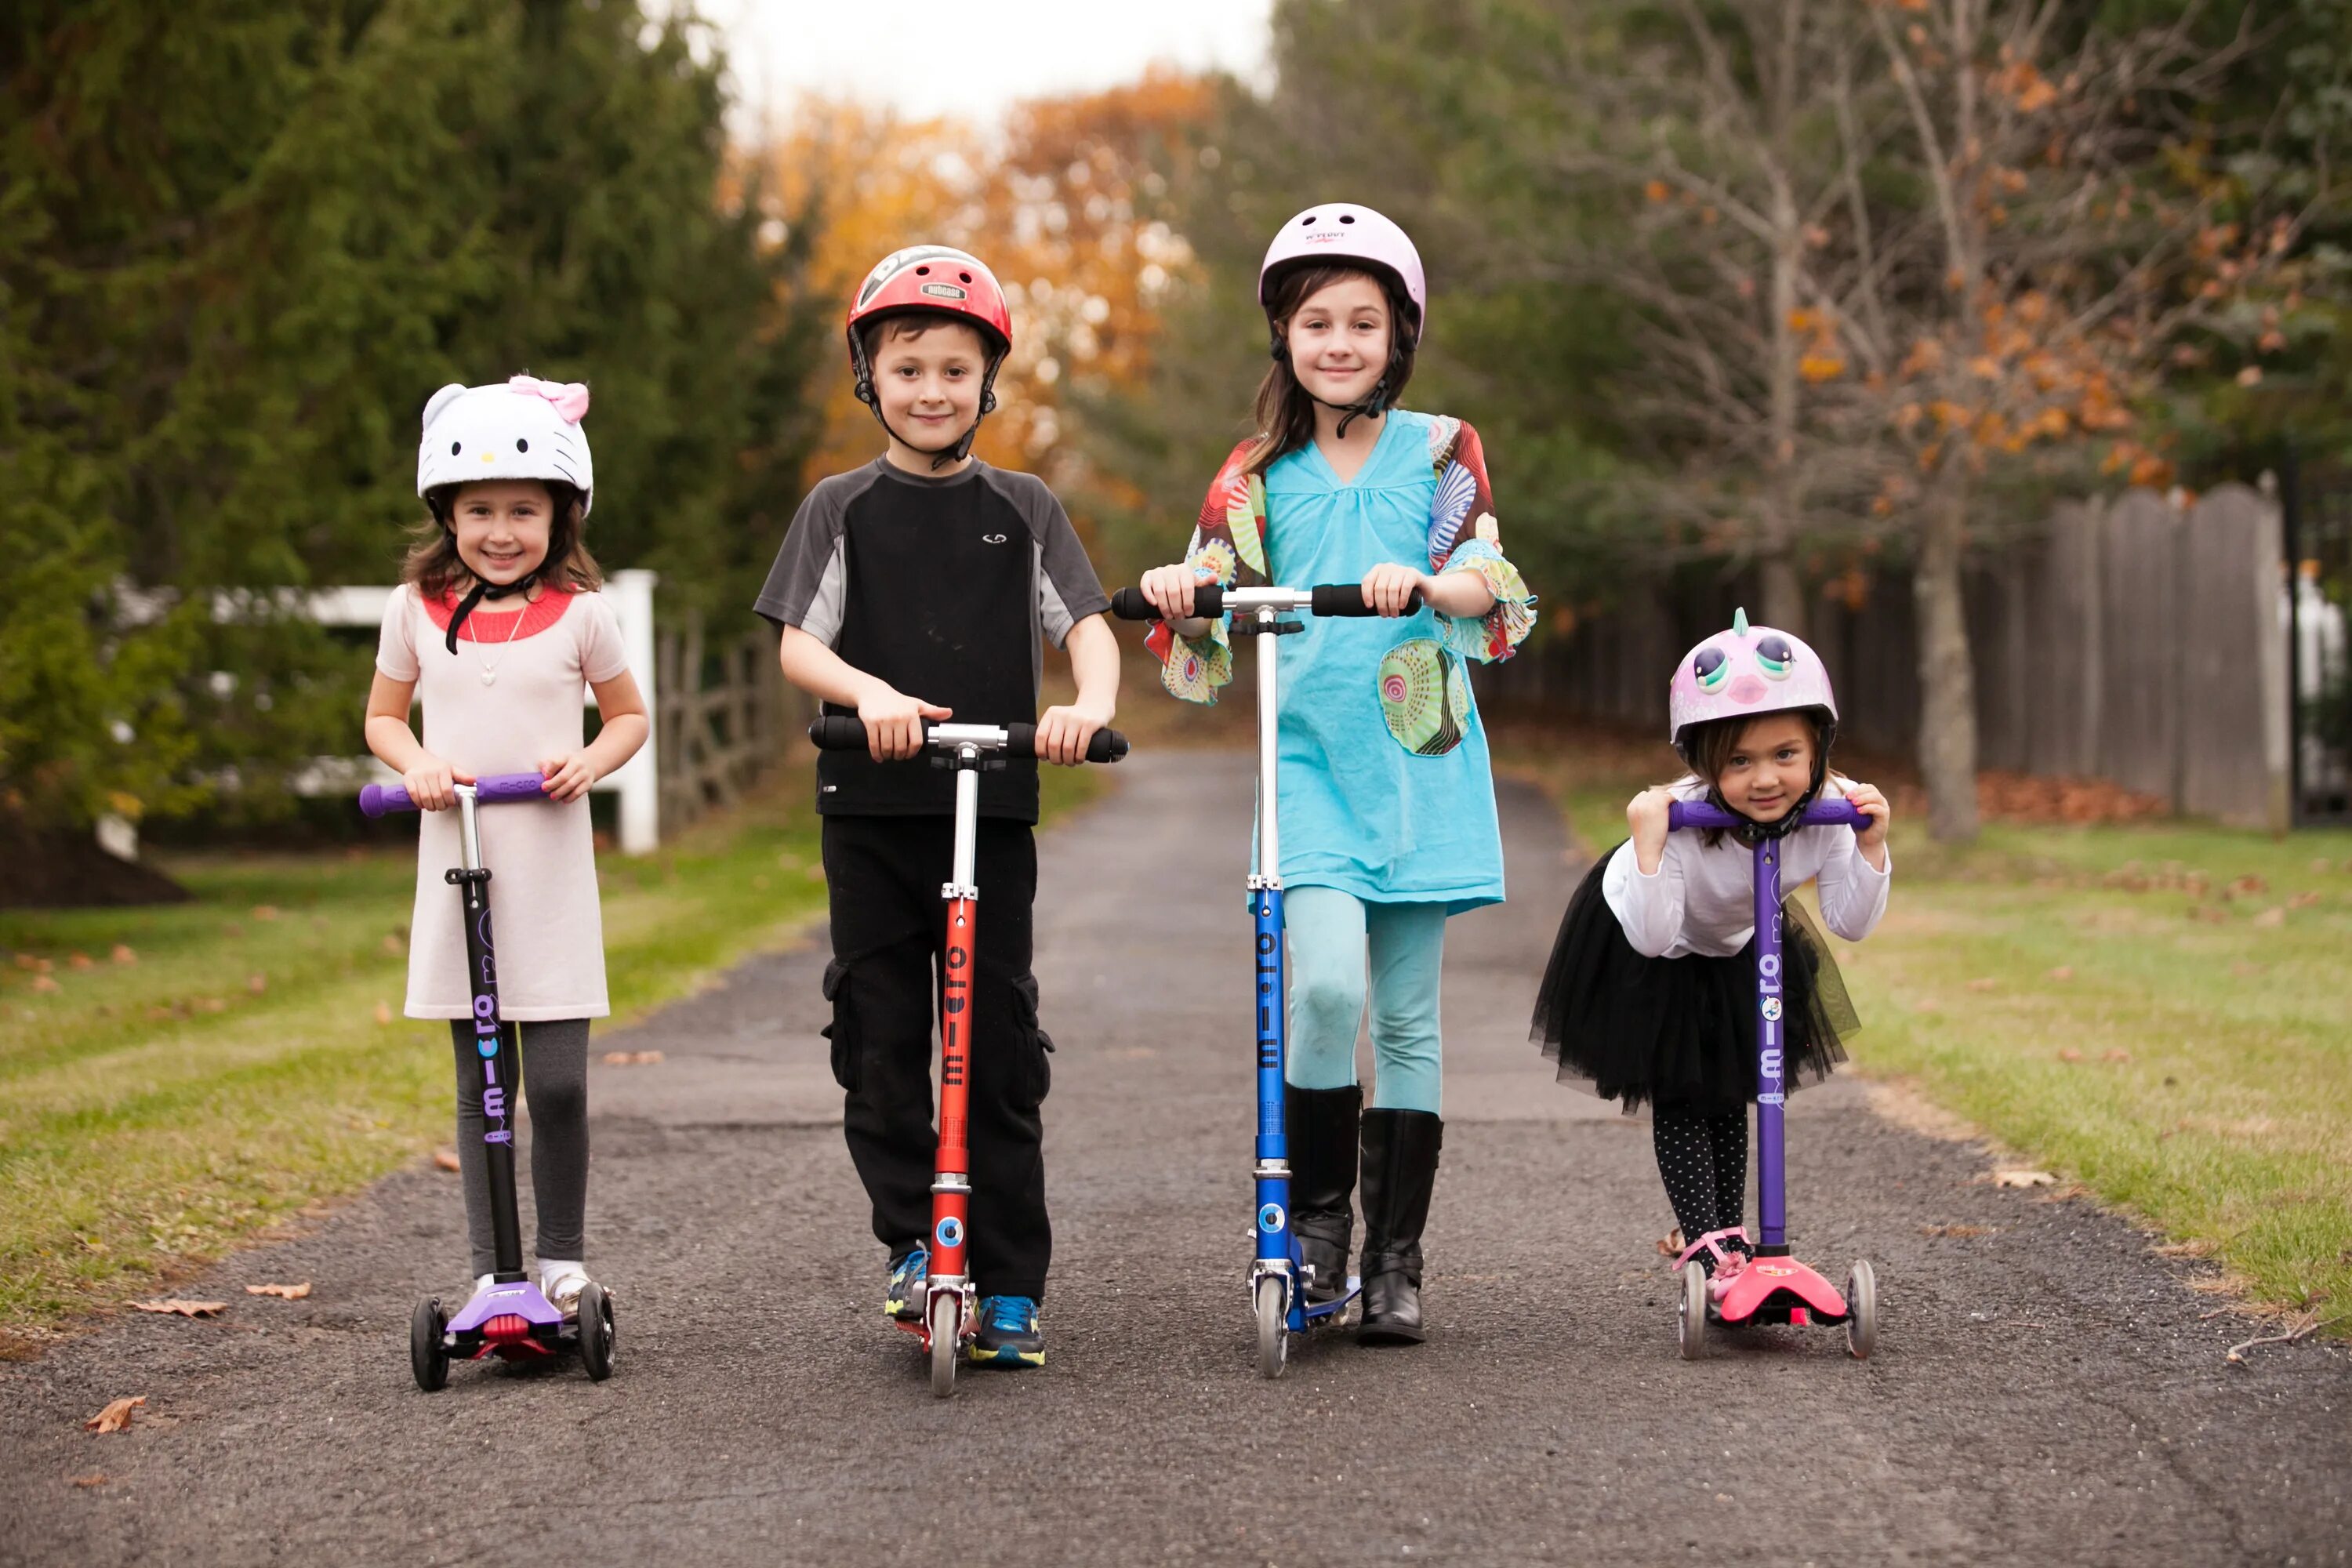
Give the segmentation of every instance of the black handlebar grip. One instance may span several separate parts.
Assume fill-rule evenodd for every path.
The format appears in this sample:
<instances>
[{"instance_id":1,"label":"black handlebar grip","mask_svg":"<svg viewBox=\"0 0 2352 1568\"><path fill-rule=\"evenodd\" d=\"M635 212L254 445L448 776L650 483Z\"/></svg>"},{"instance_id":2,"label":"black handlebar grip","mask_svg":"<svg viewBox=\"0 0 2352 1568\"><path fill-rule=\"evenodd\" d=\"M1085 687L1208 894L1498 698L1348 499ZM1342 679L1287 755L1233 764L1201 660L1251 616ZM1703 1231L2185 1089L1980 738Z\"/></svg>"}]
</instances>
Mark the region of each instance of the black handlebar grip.
<instances>
[{"instance_id":1,"label":"black handlebar grip","mask_svg":"<svg viewBox=\"0 0 2352 1568\"><path fill-rule=\"evenodd\" d=\"M1118 732L1106 728L1097 730L1091 739L1085 760L1092 763L1108 763L1122 759L1129 750L1128 740ZM1037 756L1035 745L1036 726L1030 724L1007 725L1006 756L1034 759Z\"/></svg>"},{"instance_id":2,"label":"black handlebar grip","mask_svg":"<svg viewBox=\"0 0 2352 1568\"><path fill-rule=\"evenodd\" d=\"M854 715L824 715L812 721L807 730L808 738L817 749L828 751L866 751L869 747L863 720Z\"/></svg>"},{"instance_id":3,"label":"black handlebar grip","mask_svg":"<svg viewBox=\"0 0 2352 1568\"><path fill-rule=\"evenodd\" d=\"M1360 584L1318 584L1310 590L1310 609L1317 616L1370 616L1379 613L1365 602ZM1422 595L1417 589L1408 597L1407 613L1417 611L1422 607Z\"/></svg>"},{"instance_id":4,"label":"black handlebar grip","mask_svg":"<svg viewBox=\"0 0 2352 1568\"><path fill-rule=\"evenodd\" d=\"M1122 587L1112 595L1111 613L1116 618L1138 621L1155 621L1161 618L1137 587ZM1194 588L1193 614L1196 617L1215 618L1223 615L1223 586L1212 584L1199 584Z\"/></svg>"}]
</instances>

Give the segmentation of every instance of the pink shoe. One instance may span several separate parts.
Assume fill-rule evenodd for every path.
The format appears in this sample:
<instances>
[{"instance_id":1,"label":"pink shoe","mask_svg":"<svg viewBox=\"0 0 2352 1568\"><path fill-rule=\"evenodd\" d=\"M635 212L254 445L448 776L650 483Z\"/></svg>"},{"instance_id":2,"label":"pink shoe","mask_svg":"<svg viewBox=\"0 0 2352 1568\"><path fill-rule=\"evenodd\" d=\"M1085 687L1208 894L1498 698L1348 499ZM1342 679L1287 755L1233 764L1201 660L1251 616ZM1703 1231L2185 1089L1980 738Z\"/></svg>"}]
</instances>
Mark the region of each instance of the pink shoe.
<instances>
[{"instance_id":1,"label":"pink shoe","mask_svg":"<svg viewBox=\"0 0 2352 1568\"><path fill-rule=\"evenodd\" d=\"M1749 1239L1744 1226L1733 1226L1708 1233L1689 1245L1675 1260L1674 1267L1678 1271L1703 1249L1712 1255L1716 1265L1708 1279L1708 1299L1710 1305L1719 1303L1751 1260L1751 1254L1746 1250L1733 1250L1723 1246L1725 1239L1736 1237L1744 1244Z\"/></svg>"}]
</instances>

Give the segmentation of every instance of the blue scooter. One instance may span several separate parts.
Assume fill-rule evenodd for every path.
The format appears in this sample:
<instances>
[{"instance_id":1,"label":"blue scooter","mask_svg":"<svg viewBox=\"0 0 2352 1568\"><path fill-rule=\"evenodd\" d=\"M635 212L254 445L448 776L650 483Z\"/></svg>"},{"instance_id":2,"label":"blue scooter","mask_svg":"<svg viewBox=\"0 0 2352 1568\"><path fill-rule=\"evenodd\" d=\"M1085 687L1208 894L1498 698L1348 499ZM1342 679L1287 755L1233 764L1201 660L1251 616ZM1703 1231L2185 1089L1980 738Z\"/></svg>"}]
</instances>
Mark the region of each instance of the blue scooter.
<instances>
[{"instance_id":1,"label":"blue scooter","mask_svg":"<svg viewBox=\"0 0 2352 1568\"><path fill-rule=\"evenodd\" d=\"M1194 588L1194 615L1211 619L1232 613L1231 635L1257 638L1257 837L1255 869L1247 880L1253 917L1257 1127L1253 1170L1255 1205L1253 1230L1255 1256L1246 1279L1255 1321L1258 1371L1268 1380L1281 1376L1286 1363L1291 1336L1339 1320L1357 1297L1361 1281L1351 1274L1337 1294L1309 1296L1315 1281L1293 1227L1285 1092L1286 1043L1284 892L1281 878L1277 801L1279 662L1277 638L1305 629L1293 616L1302 609L1319 616L1371 616L1359 584L1224 589L1203 584ZM1112 614L1122 619L1150 622L1160 617L1138 589L1125 587L1113 595Z\"/></svg>"}]
</instances>

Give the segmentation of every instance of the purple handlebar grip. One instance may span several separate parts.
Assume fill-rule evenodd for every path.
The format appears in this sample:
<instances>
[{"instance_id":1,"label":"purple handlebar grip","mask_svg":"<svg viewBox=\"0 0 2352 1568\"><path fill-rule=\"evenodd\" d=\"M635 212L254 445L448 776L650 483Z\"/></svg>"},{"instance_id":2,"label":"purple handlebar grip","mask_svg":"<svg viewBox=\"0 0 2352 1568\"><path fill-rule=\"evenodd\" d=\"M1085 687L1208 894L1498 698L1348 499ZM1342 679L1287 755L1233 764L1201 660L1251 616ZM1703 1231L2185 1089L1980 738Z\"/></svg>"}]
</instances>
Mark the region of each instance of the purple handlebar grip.
<instances>
[{"instance_id":1,"label":"purple handlebar grip","mask_svg":"<svg viewBox=\"0 0 2352 1568\"><path fill-rule=\"evenodd\" d=\"M538 773L493 775L479 778L475 784L478 804L487 805L545 799L544 780ZM372 818L416 809L404 786L371 784L363 787L359 798L360 808Z\"/></svg>"},{"instance_id":2,"label":"purple handlebar grip","mask_svg":"<svg viewBox=\"0 0 2352 1568\"><path fill-rule=\"evenodd\" d=\"M1675 801L1669 806L1669 830L1719 828L1737 828L1747 819L1706 802ZM1805 811L1803 826L1844 826L1866 828L1869 818L1847 800L1842 799L1816 801Z\"/></svg>"}]
</instances>

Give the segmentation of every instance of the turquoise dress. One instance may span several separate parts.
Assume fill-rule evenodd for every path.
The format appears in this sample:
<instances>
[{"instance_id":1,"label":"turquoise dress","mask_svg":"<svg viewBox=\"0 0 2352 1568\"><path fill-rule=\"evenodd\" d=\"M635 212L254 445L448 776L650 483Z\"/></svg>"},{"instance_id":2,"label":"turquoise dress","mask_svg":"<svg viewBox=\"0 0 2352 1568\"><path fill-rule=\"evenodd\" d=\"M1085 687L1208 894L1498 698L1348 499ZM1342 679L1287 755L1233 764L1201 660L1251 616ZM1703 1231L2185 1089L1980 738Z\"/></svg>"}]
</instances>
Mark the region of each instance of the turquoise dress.
<instances>
[{"instance_id":1,"label":"turquoise dress","mask_svg":"<svg viewBox=\"0 0 2352 1568\"><path fill-rule=\"evenodd\" d=\"M1532 626L1532 595L1501 550L1482 452L1474 429L1454 418L1392 410L1361 470L1344 483L1312 444L1273 463L1261 479L1240 471L1250 443L1236 447L1211 489L1187 558L1202 580L1244 586L1356 583L1381 561L1434 572L1475 571L1496 594L1496 606L1480 619L1456 620L1427 608L1398 619L1302 616L1305 631L1281 640L1282 687L1278 710L1282 867L1286 887L1328 886L1369 902L1437 902L1454 913L1504 898L1502 858L1487 742L1467 680L1465 660L1507 658ZM1162 626L1151 638L1168 690L1183 699L1209 702L1233 674L1229 627L1221 622L1200 640L1177 639Z\"/></svg>"}]
</instances>

